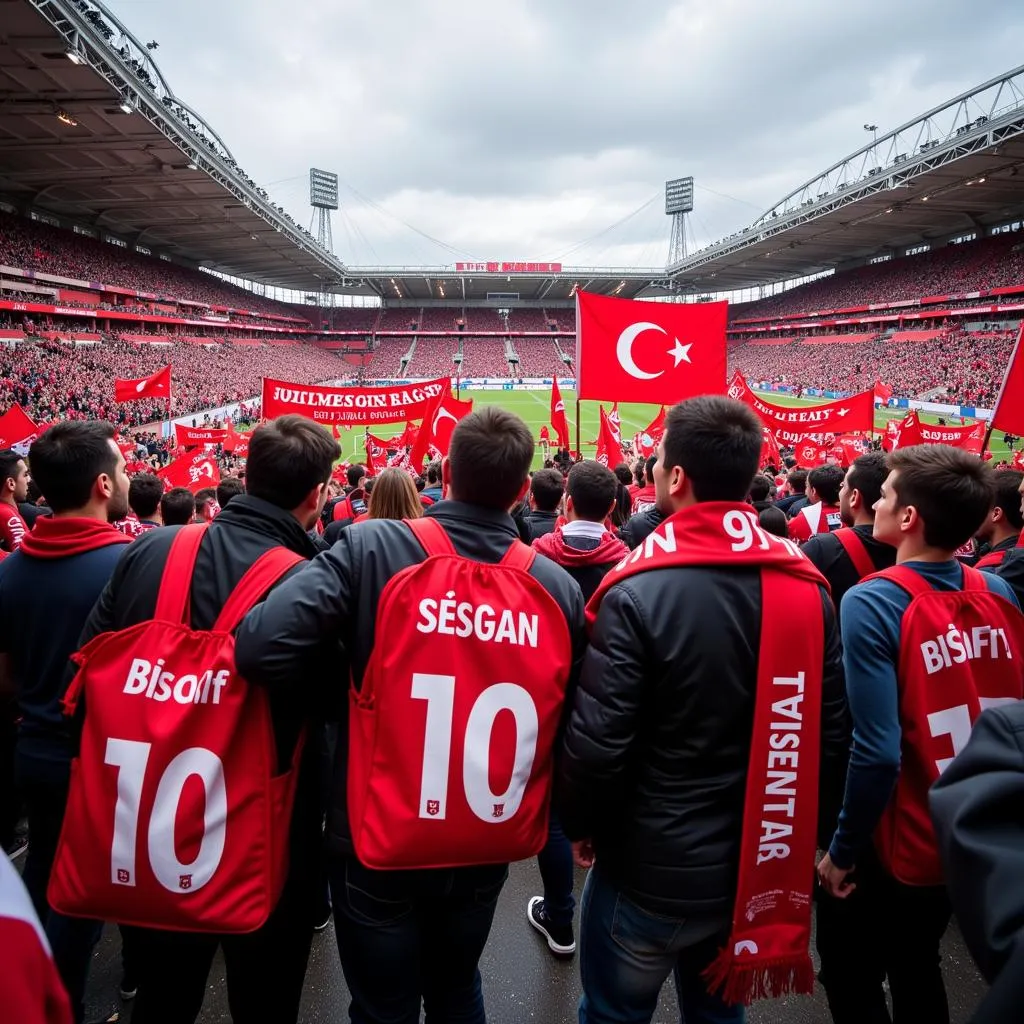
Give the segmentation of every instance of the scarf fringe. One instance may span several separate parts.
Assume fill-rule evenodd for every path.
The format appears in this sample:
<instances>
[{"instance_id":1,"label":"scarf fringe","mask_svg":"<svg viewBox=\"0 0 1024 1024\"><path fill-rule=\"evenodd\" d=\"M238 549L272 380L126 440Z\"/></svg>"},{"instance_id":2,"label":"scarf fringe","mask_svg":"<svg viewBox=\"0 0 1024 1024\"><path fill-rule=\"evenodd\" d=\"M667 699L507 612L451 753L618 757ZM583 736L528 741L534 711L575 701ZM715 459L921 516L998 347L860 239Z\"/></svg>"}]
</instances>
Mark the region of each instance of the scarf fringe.
<instances>
[{"instance_id":1,"label":"scarf fringe","mask_svg":"<svg viewBox=\"0 0 1024 1024\"><path fill-rule=\"evenodd\" d=\"M715 992L728 1004L749 1006L754 1000L778 998L788 994L810 995L813 991L814 969L809 955L803 955L798 958L788 957L738 963L732 952L731 944L724 948L702 975L710 991Z\"/></svg>"}]
</instances>

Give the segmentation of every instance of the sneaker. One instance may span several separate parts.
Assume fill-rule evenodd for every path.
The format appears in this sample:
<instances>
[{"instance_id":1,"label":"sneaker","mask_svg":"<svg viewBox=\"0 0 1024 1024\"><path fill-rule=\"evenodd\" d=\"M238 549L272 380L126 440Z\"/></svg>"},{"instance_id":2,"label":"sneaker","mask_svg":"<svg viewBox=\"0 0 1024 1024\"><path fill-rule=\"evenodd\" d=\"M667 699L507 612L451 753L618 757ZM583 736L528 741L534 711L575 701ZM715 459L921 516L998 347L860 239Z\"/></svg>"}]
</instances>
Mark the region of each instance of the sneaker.
<instances>
[{"instance_id":1,"label":"sneaker","mask_svg":"<svg viewBox=\"0 0 1024 1024\"><path fill-rule=\"evenodd\" d=\"M125 1001L129 1001L135 998L137 994L137 982L133 975L126 971L122 976L119 990L121 999Z\"/></svg>"},{"instance_id":2,"label":"sneaker","mask_svg":"<svg viewBox=\"0 0 1024 1024\"><path fill-rule=\"evenodd\" d=\"M530 924L546 938L547 944L552 953L559 957L568 957L574 955L576 948L576 943L573 928L571 924L559 926L550 922L545 912L543 898L538 896L529 900L527 910L527 917Z\"/></svg>"},{"instance_id":3,"label":"sneaker","mask_svg":"<svg viewBox=\"0 0 1024 1024\"><path fill-rule=\"evenodd\" d=\"M321 913L316 916L314 920L314 932L320 932L326 929L332 917L332 907L329 903Z\"/></svg>"}]
</instances>

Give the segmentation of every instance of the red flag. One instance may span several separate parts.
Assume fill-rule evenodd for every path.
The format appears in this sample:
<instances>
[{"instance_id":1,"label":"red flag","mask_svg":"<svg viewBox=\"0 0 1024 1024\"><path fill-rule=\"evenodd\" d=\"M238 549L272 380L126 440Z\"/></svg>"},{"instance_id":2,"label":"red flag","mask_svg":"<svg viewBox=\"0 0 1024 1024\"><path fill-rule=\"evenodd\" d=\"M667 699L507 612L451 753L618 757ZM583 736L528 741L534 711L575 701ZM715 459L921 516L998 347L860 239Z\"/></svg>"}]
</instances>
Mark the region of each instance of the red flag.
<instances>
[{"instance_id":1,"label":"red flag","mask_svg":"<svg viewBox=\"0 0 1024 1024\"><path fill-rule=\"evenodd\" d=\"M782 467L782 461L781 454L778 443L772 430L766 426L762 426L762 433L763 440L760 459L760 468L762 469L771 463L777 467Z\"/></svg>"},{"instance_id":2,"label":"red flag","mask_svg":"<svg viewBox=\"0 0 1024 1024\"><path fill-rule=\"evenodd\" d=\"M732 378L728 392L730 397L742 401L759 414L763 423L771 427L777 435L786 438L810 434L841 433L859 430L868 431L873 430L874 412L874 400L873 391L867 391L839 400L818 405L793 407L781 406L765 401L751 391L743 375L738 370Z\"/></svg>"},{"instance_id":3,"label":"red flag","mask_svg":"<svg viewBox=\"0 0 1024 1024\"><path fill-rule=\"evenodd\" d=\"M569 435L569 429L565 411L565 406L560 391L557 379L552 379L550 410L550 424L557 436L559 448L566 449L570 446Z\"/></svg>"},{"instance_id":4,"label":"red flag","mask_svg":"<svg viewBox=\"0 0 1024 1024\"><path fill-rule=\"evenodd\" d=\"M621 418L618 409L618 401L615 401L611 411L607 414L608 418L609 424L614 434L617 446L621 450L622 443L621 430Z\"/></svg>"},{"instance_id":5,"label":"red flag","mask_svg":"<svg viewBox=\"0 0 1024 1024\"><path fill-rule=\"evenodd\" d=\"M185 487L195 493L206 487L216 486L221 478L216 458L213 454L202 453L191 456L184 456L175 460L155 474L164 481L165 491L176 487Z\"/></svg>"},{"instance_id":6,"label":"red flag","mask_svg":"<svg viewBox=\"0 0 1024 1024\"><path fill-rule=\"evenodd\" d=\"M671 404L700 394L723 394L726 382L726 303L651 303L607 297L577 291L577 394L582 399Z\"/></svg>"},{"instance_id":7,"label":"red flag","mask_svg":"<svg viewBox=\"0 0 1024 1024\"><path fill-rule=\"evenodd\" d=\"M14 405L0 417L0 450L12 449L22 456L26 456L33 441L43 432L39 426L33 422L20 406Z\"/></svg>"},{"instance_id":8,"label":"red flag","mask_svg":"<svg viewBox=\"0 0 1024 1024\"><path fill-rule=\"evenodd\" d=\"M171 399L171 365L169 364L149 377L136 380L124 379L115 379L115 402L124 402L147 398Z\"/></svg>"},{"instance_id":9,"label":"red flag","mask_svg":"<svg viewBox=\"0 0 1024 1024\"><path fill-rule=\"evenodd\" d=\"M332 435L335 440L340 440L341 436L339 431L337 425L332 423L331 430L332 428Z\"/></svg>"},{"instance_id":10,"label":"red flag","mask_svg":"<svg viewBox=\"0 0 1024 1024\"><path fill-rule=\"evenodd\" d=\"M366 431L364 440L366 457L366 466L369 476L375 476L383 466L386 459L386 450L388 443Z\"/></svg>"},{"instance_id":11,"label":"red flag","mask_svg":"<svg viewBox=\"0 0 1024 1024\"><path fill-rule=\"evenodd\" d=\"M921 439L920 443L931 444L943 444L960 448L975 454L981 453L986 431L985 423L979 421L974 425L959 427L955 427L918 423L918 427Z\"/></svg>"},{"instance_id":12,"label":"red flag","mask_svg":"<svg viewBox=\"0 0 1024 1024\"><path fill-rule=\"evenodd\" d=\"M1024 324L1022 324L996 401L991 419L992 428L1001 430L1017 436L1024 435L1024 352L1022 352L1022 339L1024 339Z\"/></svg>"},{"instance_id":13,"label":"red flag","mask_svg":"<svg viewBox=\"0 0 1024 1024\"><path fill-rule=\"evenodd\" d=\"M409 455L409 461L418 473L423 473L423 461L433 447L441 458L447 455L452 433L457 422L470 413L473 408L473 400L461 401L453 398L449 392L442 392L428 410L419 429L415 445Z\"/></svg>"},{"instance_id":14,"label":"red flag","mask_svg":"<svg viewBox=\"0 0 1024 1024\"><path fill-rule=\"evenodd\" d=\"M1011 465L1013 469L1024 471L1024 450L1015 451Z\"/></svg>"},{"instance_id":15,"label":"red flag","mask_svg":"<svg viewBox=\"0 0 1024 1024\"><path fill-rule=\"evenodd\" d=\"M911 411L903 420L899 421L892 420L887 424L885 436L882 443L885 451L890 452L902 447L912 447L923 443L920 420L916 411Z\"/></svg>"},{"instance_id":16,"label":"red flag","mask_svg":"<svg viewBox=\"0 0 1024 1024\"><path fill-rule=\"evenodd\" d=\"M880 403L885 404L890 400L893 394L893 389L889 386L877 380L876 381L873 388L874 396Z\"/></svg>"},{"instance_id":17,"label":"red flag","mask_svg":"<svg viewBox=\"0 0 1024 1024\"><path fill-rule=\"evenodd\" d=\"M797 444L794 453L799 465L805 468L812 468L825 465L828 454L828 449L809 438Z\"/></svg>"},{"instance_id":18,"label":"red flag","mask_svg":"<svg viewBox=\"0 0 1024 1024\"><path fill-rule=\"evenodd\" d=\"M393 441L393 445L401 448L414 446L419 432L419 427L415 426L411 421L407 421L404 429L401 435Z\"/></svg>"},{"instance_id":19,"label":"red flag","mask_svg":"<svg viewBox=\"0 0 1024 1024\"><path fill-rule=\"evenodd\" d=\"M646 459L653 455L655 450L660 442L665 430L665 420L666 412L663 405L658 414L646 428L634 436L633 442L636 453Z\"/></svg>"},{"instance_id":20,"label":"red flag","mask_svg":"<svg viewBox=\"0 0 1024 1024\"><path fill-rule=\"evenodd\" d=\"M175 427L176 442L179 447L188 448L202 447L209 444L224 444L227 439L227 430L220 428L191 428L176 422Z\"/></svg>"},{"instance_id":21,"label":"red flag","mask_svg":"<svg viewBox=\"0 0 1024 1024\"><path fill-rule=\"evenodd\" d=\"M237 444L239 436L235 429L233 421L228 420L224 441L222 446L224 451L229 454L234 451Z\"/></svg>"},{"instance_id":22,"label":"red flag","mask_svg":"<svg viewBox=\"0 0 1024 1024\"><path fill-rule=\"evenodd\" d=\"M603 465L612 468L622 460L622 454L621 443L617 440L615 431L609 416L601 405L599 409L600 419L600 427L597 442L596 460Z\"/></svg>"}]
</instances>

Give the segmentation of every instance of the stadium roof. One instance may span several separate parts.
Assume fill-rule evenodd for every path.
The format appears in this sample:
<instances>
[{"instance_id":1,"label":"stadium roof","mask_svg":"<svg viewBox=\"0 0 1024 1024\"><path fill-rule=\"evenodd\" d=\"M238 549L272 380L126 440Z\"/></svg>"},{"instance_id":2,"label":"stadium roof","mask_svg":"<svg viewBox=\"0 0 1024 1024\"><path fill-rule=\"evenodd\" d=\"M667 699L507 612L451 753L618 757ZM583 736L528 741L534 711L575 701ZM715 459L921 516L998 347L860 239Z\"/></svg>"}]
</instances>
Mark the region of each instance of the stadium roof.
<instances>
[{"instance_id":1,"label":"stadium roof","mask_svg":"<svg viewBox=\"0 0 1024 1024\"><path fill-rule=\"evenodd\" d=\"M249 180L215 131L175 96L152 59L150 52L100 4L62 0L0 0L0 197L28 209L48 211L103 229L136 243L232 275L299 290L319 291L341 278L345 268Z\"/></svg>"},{"instance_id":2,"label":"stadium roof","mask_svg":"<svg viewBox=\"0 0 1024 1024\"><path fill-rule=\"evenodd\" d=\"M724 291L811 275L842 264L967 233L1022 217L1024 210L1024 69L1023 65L950 100L857 151L793 191L748 228L691 255L668 269L685 292Z\"/></svg>"}]
</instances>

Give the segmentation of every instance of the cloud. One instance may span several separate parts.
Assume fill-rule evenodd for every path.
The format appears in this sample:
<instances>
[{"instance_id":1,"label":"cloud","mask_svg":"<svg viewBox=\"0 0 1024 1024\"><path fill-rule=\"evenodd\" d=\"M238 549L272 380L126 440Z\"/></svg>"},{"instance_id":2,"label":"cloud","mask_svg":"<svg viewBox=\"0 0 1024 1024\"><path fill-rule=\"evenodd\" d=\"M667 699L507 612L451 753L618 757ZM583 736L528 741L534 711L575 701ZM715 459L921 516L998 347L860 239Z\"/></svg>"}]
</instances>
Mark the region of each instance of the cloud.
<instances>
[{"instance_id":1,"label":"cloud","mask_svg":"<svg viewBox=\"0 0 1024 1024\"><path fill-rule=\"evenodd\" d=\"M174 89L219 132L247 172L302 222L309 224L305 176L311 164L340 173L344 210L335 216L335 248L346 263L453 263L453 251L483 258L563 259L564 263L664 263L670 227L660 199L645 206L669 178L693 173L697 185L692 241L703 245L748 224L788 192L868 141L861 125L874 122L883 133L1017 62L1024 10L1017 0L989 0L985 18L965 18L954 0L865 0L854 6L810 0L683 0L588 0L587 4L516 0L493 6L476 0L304 1L178 0L173 6L110 0L109 6L139 38L159 40L156 59Z\"/></svg>"}]
</instances>

